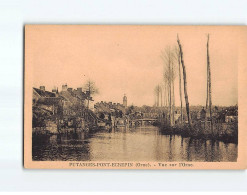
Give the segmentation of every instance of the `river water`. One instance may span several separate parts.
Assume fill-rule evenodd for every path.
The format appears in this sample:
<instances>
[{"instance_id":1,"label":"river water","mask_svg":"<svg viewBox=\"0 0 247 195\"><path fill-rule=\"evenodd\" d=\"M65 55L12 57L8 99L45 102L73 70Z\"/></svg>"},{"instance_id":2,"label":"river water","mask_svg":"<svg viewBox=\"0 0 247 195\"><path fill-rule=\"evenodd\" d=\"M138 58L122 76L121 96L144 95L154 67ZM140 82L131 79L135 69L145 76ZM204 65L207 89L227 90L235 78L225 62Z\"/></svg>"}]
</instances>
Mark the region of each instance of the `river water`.
<instances>
[{"instance_id":1,"label":"river water","mask_svg":"<svg viewBox=\"0 0 247 195\"><path fill-rule=\"evenodd\" d=\"M151 161L155 162L170 161L181 161L220 162L237 161L237 144L229 143L224 143L220 141L202 140L187 138L183 138L177 135L162 135L157 127L149 126L151 127L127 128L120 128L110 132L106 131L100 131L85 138L84 134L68 135L52 135L51 137L39 138L33 138L33 160L44 161Z\"/></svg>"}]
</instances>

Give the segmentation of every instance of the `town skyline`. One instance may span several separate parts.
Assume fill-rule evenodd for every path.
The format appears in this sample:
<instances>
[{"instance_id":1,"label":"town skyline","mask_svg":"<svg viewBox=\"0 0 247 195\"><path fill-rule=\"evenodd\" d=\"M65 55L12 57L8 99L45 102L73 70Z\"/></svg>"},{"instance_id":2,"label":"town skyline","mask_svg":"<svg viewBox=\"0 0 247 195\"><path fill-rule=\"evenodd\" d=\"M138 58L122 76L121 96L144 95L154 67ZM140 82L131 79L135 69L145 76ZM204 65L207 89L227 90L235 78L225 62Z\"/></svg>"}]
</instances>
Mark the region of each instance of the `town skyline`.
<instances>
[{"instance_id":1,"label":"town skyline","mask_svg":"<svg viewBox=\"0 0 247 195\"><path fill-rule=\"evenodd\" d=\"M130 101L132 100L128 98L128 96L125 92L119 100L110 100L112 99L106 100L98 98L95 99L94 97L97 97L97 95L95 96L94 94L93 99L93 104L101 102L103 102L110 103L108 102L117 103L123 104L123 98L125 94L127 97L127 106L137 106L139 107L144 106L148 106L152 107L156 105L153 104L153 105L142 104L144 105L137 105L128 101L130 100ZM33 87L39 89L41 88L39 87L45 87L45 91L53 92L51 91L57 89L59 93L60 92L62 91L62 83L61 87L55 87L47 89L46 86L42 85ZM76 87L72 87L68 85L66 86L69 88L73 88L71 89L75 90L79 88L82 88L82 91L85 92L85 91L82 86ZM222 106L220 107L234 106L238 104L237 102L236 104L230 105L218 105L214 104L211 106ZM192 104L189 106L200 106L205 107L205 105L196 104L198 105L196 105ZM181 106L179 105L175 105L175 107L179 108ZM185 104L183 104L183 108L185 108ZM162 107L165 107L163 103ZM67 84L66 82L65 84ZM161 107L160 105L159 107Z\"/></svg>"},{"instance_id":2,"label":"town skyline","mask_svg":"<svg viewBox=\"0 0 247 195\"><path fill-rule=\"evenodd\" d=\"M189 30L182 30L178 27L173 28L172 30L168 27L145 28L145 26L138 26L126 28L110 28L106 26L99 31L93 26L88 28L78 27L74 30L68 27L65 31L60 31L61 27L57 26L47 35L44 31L37 29L31 35L31 39L35 40L32 51L32 58L34 73L33 86L38 88L42 85L46 86L47 90L51 91L54 86L61 90L61 85L67 83L68 87L76 88L81 87L89 79L93 80L99 90L99 94L94 96L95 102L103 101L122 102L123 95L126 94L128 98L128 105L132 104L138 106L146 105L150 106L154 106L154 88L157 84L162 82L163 64L160 57L161 51L168 46L172 47L176 45L176 35L178 31L183 46L188 82L188 92L190 105L205 105L206 99L206 33L211 33L210 51L212 71L212 97L213 105L228 106L237 104L237 70L238 56L237 52L239 43L234 31L228 31L223 29L220 33L217 29L212 28L209 32L204 30L204 28ZM175 79L175 105L179 106L178 78ZM99 34L102 39L96 39ZM62 38L63 42L57 41Z\"/></svg>"}]
</instances>

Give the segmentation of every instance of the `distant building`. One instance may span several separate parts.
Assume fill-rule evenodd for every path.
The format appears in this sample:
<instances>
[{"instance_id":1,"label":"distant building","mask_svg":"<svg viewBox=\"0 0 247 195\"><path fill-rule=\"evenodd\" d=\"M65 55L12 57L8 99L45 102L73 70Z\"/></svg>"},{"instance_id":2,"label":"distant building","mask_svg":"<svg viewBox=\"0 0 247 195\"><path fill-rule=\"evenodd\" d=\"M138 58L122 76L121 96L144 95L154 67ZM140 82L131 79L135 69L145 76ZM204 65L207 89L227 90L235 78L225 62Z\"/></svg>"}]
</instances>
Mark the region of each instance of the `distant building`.
<instances>
[{"instance_id":1,"label":"distant building","mask_svg":"<svg viewBox=\"0 0 247 195\"><path fill-rule=\"evenodd\" d=\"M103 112L104 115L106 119L107 117L108 119L109 115L114 116L119 116L125 114L125 110L126 110L124 106L122 106L124 105L119 103L105 102L102 101L97 103L94 105L94 109L95 113L99 116L98 117L102 115Z\"/></svg>"},{"instance_id":2,"label":"distant building","mask_svg":"<svg viewBox=\"0 0 247 195\"><path fill-rule=\"evenodd\" d=\"M123 105L126 109L127 107L127 98L126 94L124 94L123 101Z\"/></svg>"}]
</instances>

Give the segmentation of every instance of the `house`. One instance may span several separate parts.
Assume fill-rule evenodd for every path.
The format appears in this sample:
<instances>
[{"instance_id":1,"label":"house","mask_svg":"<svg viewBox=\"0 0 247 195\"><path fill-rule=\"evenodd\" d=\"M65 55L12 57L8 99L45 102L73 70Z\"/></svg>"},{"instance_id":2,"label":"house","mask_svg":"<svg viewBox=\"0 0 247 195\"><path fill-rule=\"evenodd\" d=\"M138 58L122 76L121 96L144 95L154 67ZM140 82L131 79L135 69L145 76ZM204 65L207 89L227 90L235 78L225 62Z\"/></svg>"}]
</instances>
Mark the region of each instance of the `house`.
<instances>
[{"instance_id":1,"label":"house","mask_svg":"<svg viewBox=\"0 0 247 195\"><path fill-rule=\"evenodd\" d=\"M102 102L99 102L94 105L94 109L97 116L99 118L103 119L108 120L109 116L111 116L112 113L115 112L115 109L112 109L110 108L111 106L112 105L105 102L101 101Z\"/></svg>"},{"instance_id":2,"label":"house","mask_svg":"<svg viewBox=\"0 0 247 195\"><path fill-rule=\"evenodd\" d=\"M85 107L85 99L83 95L81 93L80 95L80 90L78 91L67 87L67 84L63 85L62 86L62 90L63 91L59 92L59 98L60 96L63 100L63 115L68 117L71 116L83 116L83 111Z\"/></svg>"},{"instance_id":3,"label":"house","mask_svg":"<svg viewBox=\"0 0 247 195\"><path fill-rule=\"evenodd\" d=\"M53 93L48 91L46 91L44 86L39 87L41 88L33 88L33 97L32 113L33 118L32 122L33 128L37 128L36 127L40 128L42 127L51 132L56 132L56 120L62 117L62 100L61 98L57 96L57 93Z\"/></svg>"},{"instance_id":4,"label":"house","mask_svg":"<svg viewBox=\"0 0 247 195\"><path fill-rule=\"evenodd\" d=\"M53 92L46 91L44 86L40 86L40 89L36 88L33 88L33 106L36 107L40 107L38 108L47 112L49 112L53 115L58 114L58 113L61 109L62 103L62 99L58 97L57 97L56 93L51 93Z\"/></svg>"},{"instance_id":5,"label":"house","mask_svg":"<svg viewBox=\"0 0 247 195\"><path fill-rule=\"evenodd\" d=\"M75 89L72 91L76 98L77 97L79 101L79 103L80 105L84 105L86 108L87 104L86 100L87 98L87 94L82 91L82 88L79 88Z\"/></svg>"},{"instance_id":6,"label":"house","mask_svg":"<svg viewBox=\"0 0 247 195\"><path fill-rule=\"evenodd\" d=\"M45 98L56 97L56 94L45 90L45 86L40 86L39 90L38 88L33 88L33 103L37 103L35 102L41 98Z\"/></svg>"}]
</instances>

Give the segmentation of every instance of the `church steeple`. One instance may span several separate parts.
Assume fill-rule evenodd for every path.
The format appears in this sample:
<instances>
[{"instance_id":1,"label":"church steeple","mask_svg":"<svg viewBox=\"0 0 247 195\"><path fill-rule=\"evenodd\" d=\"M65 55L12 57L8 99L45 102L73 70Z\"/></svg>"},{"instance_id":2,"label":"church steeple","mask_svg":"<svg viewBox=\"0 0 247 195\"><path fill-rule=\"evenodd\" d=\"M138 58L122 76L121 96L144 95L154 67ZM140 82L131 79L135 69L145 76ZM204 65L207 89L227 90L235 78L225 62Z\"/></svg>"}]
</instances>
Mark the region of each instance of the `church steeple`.
<instances>
[{"instance_id":1,"label":"church steeple","mask_svg":"<svg viewBox=\"0 0 247 195\"><path fill-rule=\"evenodd\" d=\"M123 101L123 105L126 109L127 105L127 98L126 94L124 94Z\"/></svg>"}]
</instances>

